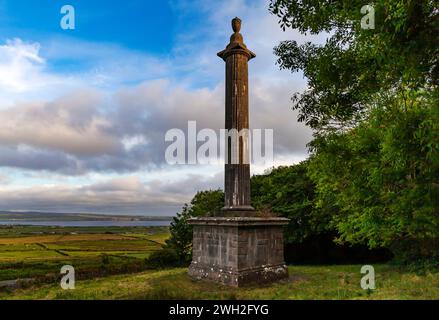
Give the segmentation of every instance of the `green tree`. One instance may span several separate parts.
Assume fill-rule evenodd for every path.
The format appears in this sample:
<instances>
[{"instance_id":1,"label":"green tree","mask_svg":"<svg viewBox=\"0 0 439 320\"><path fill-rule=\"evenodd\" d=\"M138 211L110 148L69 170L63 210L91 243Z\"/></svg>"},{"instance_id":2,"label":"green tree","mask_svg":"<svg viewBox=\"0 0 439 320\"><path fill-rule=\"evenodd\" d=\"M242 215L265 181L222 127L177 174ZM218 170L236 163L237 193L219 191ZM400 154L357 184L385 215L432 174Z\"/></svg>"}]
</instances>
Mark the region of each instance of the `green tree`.
<instances>
[{"instance_id":1,"label":"green tree","mask_svg":"<svg viewBox=\"0 0 439 320\"><path fill-rule=\"evenodd\" d=\"M190 214L192 217L207 216L213 216L217 214L224 205L224 195L223 191L218 189L219 190L213 190L201 191L197 192L197 193L191 201L190 208Z\"/></svg>"},{"instance_id":2,"label":"green tree","mask_svg":"<svg viewBox=\"0 0 439 320\"><path fill-rule=\"evenodd\" d=\"M307 175L307 170L308 162L306 161L293 166L283 166L275 168L263 175L255 175L251 179L252 205L258 210L268 210L277 215L291 219L285 230L285 239L286 243L300 243L309 237L327 231L330 215L322 215L322 211L314 207L315 195L315 185Z\"/></svg>"},{"instance_id":3,"label":"green tree","mask_svg":"<svg viewBox=\"0 0 439 320\"><path fill-rule=\"evenodd\" d=\"M370 247L389 246L400 260L407 261L434 257L439 252L438 191L438 145L439 21L439 3L433 0L377 0L372 3L375 14L375 29L365 29L361 25L363 1L271 0L270 11L280 18L279 22L282 28L295 28L304 33L327 33L327 42L323 45L308 43L300 45L293 41L283 41L275 50L280 67L295 72L301 70L308 80L308 90L293 95L293 108L299 110L299 119L314 129L314 139L311 144L310 175L316 185L316 207L331 214L329 226L338 230L340 242L367 243Z\"/></svg>"},{"instance_id":4,"label":"green tree","mask_svg":"<svg viewBox=\"0 0 439 320\"><path fill-rule=\"evenodd\" d=\"M201 191L196 194L189 204L184 205L181 212L177 213L176 217L174 217L170 227L170 238L166 241L165 248L169 254L169 250L173 250L178 258L178 264L185 264L189 263L191 259L192 241L192 227L188 222L189 218L214 215L223 206L224 193L220 190L209 190L207 191ZM167 257L173 255L167 254Z\"/></svg>"},{"instance_id":5,"label":"green tree","mask_svg":"<svg viewBox=\"0 0 439 320\"><path fill-rule=\"evenodd\" d=\"M409 88L414 90L423 89L431 91L437 89L439 81L439 3L435 0L379 0L373 1L375 16L375 29L365 29L361 27L361 20L364 15L360 10L366 3L361 0L305 0L301 1L289 0L271 0L270 11L279 17L281 28L296 28L301 32L314 34L325 32L329 35L325 45L316 45L309 42L299 46L296 41L283 41L275 50L280 67L294 72L302 70L308 81L308 88L304 93L295 93L293 107L299 110L299 120L304 121L320 134L333 130L351 128L363 119L376 95L386 91L393 92Z\"/></svg>"},{"instance_id":6,"label":"green tree","mask_svg":"<svg viewBox=\"0 0 439 320\"><path fill-rule=\"evenodd\" d=\"M173 251L177 254L174 256L178 257L178 264L184 264L188 262L191 251L192 245L192 227L188 223L188 221L191 217L189 208L188 204L184 204L182 211L178 213L173 219L170 226L170 237L166 241L164 250Z\"/></svg>"},{"instance_id":7,"label":"green tree","mask_svg":"<svg viewBox=\"0 0 439 320\"><path fill-rule=\"evenodd\" d=\"M437 257L439 252L439 192L438 188L439 174L439 112L437 99L426 98L423 94L417 95L412 93L405 97L391 97L381 101L386 106L379 105L371 111L367 119L353 129L343 134L334 134L321 137L313 142L318 148L310 163L310 173L317 186L318 199L317 206L332 206L338 209L333 211L331 224L338 230L341 242L366 243L371 247L389 247L401 262L406 262Z\"/></svg>"}]
</instances>

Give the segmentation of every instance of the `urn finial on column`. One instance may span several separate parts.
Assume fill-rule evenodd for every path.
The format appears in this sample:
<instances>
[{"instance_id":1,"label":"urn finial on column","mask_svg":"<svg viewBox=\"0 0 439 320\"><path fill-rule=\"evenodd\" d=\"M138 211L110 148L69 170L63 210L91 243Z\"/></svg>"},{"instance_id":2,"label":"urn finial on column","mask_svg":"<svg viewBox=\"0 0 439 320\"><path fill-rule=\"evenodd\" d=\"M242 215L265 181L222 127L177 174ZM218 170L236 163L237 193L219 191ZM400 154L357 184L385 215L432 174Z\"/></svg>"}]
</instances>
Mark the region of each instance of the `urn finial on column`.
<instances>
[{"instance_id":1,"label":"urn finial on column","mask_svg":"<svg viewBox=\"0 0 439 320\"><path fill-rule=\"evenodd\" d=\"M234 32L230 38L230 42L227 46L225 50L222 51L217 54L220 58L221 57L225 62L227 57L231 54L237 53L241 53L247 56L247 59L250 60L256 57L254 53L248 49L244 42L242 34L240 32L242 24L242 20L236 16L231 22L232 28Z\"/></svg>"},{"instance_id":2,"label":"urn finial on column","mask_svg":"<svg viewBox=\"0 0 439 320\"><path fill-rule=\"evenodd\" d=\"M232 20L232 28L235 33L239 33L240 32L242 20L240 18L236 17L233 19Z\"/></svg>"}]
</instances>

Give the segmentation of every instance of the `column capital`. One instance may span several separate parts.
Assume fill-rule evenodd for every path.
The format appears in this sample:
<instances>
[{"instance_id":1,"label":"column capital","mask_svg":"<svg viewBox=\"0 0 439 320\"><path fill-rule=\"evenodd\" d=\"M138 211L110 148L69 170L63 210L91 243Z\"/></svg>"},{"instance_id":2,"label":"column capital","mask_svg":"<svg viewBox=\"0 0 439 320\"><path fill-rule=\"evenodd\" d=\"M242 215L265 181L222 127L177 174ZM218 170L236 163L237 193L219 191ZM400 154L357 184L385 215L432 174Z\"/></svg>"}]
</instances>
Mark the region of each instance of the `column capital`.
<instances>
[{"instance_id":1,"label":"column capital","mask_svg":"<svg viewBox=\"0 0 439 320\"><path fill-rule=\"evenodd\" d=\"M243 37L240 32L242 20L236 17L232 20L232 28L234 32L230 38L230 42L225 49L218 53L217 55L225 61L229 55L236 54L243 54L247 56L248 60L250 60L256 57L256 54L249 50L245 44L244 45Z\"/></svg>"}]
</instances>

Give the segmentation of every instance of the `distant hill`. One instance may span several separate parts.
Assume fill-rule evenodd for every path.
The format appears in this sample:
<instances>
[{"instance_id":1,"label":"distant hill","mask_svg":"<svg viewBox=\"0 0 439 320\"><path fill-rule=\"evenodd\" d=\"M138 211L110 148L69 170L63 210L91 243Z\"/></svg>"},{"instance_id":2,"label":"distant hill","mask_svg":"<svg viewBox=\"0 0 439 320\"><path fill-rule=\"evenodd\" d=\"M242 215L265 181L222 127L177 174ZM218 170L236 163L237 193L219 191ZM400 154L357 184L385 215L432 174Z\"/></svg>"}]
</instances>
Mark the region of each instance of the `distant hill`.
<instances>
[{"instance_id":1,"label":"distant hill","mask_svg":"<svg viewBox=\"0 0 439 320\"><path fill-rule=\"evenodd\" d=\"M173 218L169 216L160 216L120 215L97 214L89 213L65 213L43 212L30 211L24 212L4 211L0 211L0 220L15 221L19 220L34 221L104 221L169 221Z\"/></svg>"}]
</instances>

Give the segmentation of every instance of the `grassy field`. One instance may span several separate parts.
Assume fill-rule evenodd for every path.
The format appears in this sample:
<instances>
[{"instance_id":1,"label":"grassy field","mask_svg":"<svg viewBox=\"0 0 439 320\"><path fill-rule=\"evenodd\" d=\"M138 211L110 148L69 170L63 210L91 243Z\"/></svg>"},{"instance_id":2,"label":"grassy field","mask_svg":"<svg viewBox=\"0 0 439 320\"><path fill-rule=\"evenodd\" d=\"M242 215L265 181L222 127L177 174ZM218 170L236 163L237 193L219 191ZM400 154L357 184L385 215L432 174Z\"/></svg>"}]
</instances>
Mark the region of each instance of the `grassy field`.
<instances>
[{"instance_id":1,"label":"grassy field","mask_svg":"<svg viewBox=\"0 0 439 320\"><path fill-rule=\"evenodd\" d=\"M63 291L58 284L45 285L21 290L17 290L13 293L0 293L0 299L249 299L253 300L258 299L439 299L439 273L422 275L407 272L403 272L387 265L375 265L376 275L376 289L367 291L360 288L360 265L345 265L343 266L293 266L289 267L290 279L264 287L250 287L234 289L224 287L214 283L194 281L190 280L187 275L187 269L182 268L159 271L149 271L128 275L120 275L77 282L75 290Z\"/></svg>"},{"instance_id":2,"label":"grassy field","mask_svg":"<svg viewBox=\"0 0 439 320\"><path fill-rule=\"evenodd\" d=\"M367 291L360 288L361 265L319 266L289 266L290 279L268 286L231 289L214 283L193 281L187 277L187 269L183 268L163 270L148 270L145 260L153 250L159 250L169 235L166 227L96 227L79 228L35 227L0 227L0 283L6 280L33 279L21 288L13 287L0 287L0 299L439 299L439 272L422 274L405 271L390 265L375 265L376 289ZM66 291L61 289L59 283L61 265L74 265L76 277L76 290Z\"/></svg>"},{"instance_id":3,"label":"grassy field","mask_svg":"<svg viewBox=\"0 0 439 320\"><path fill-rule=\"evenodd\" d=\"M78 280L103 275L133 272L145 270L145 260L152 251L159 250L168 236L168 229L164 227L91 227L82 228L78 227L53 227L16 226L12 227L0 227L0 281L32 278L39 282L48 282L59 276L60 268L64 265L74 265Z\"/></svg>"}]
</instances>

